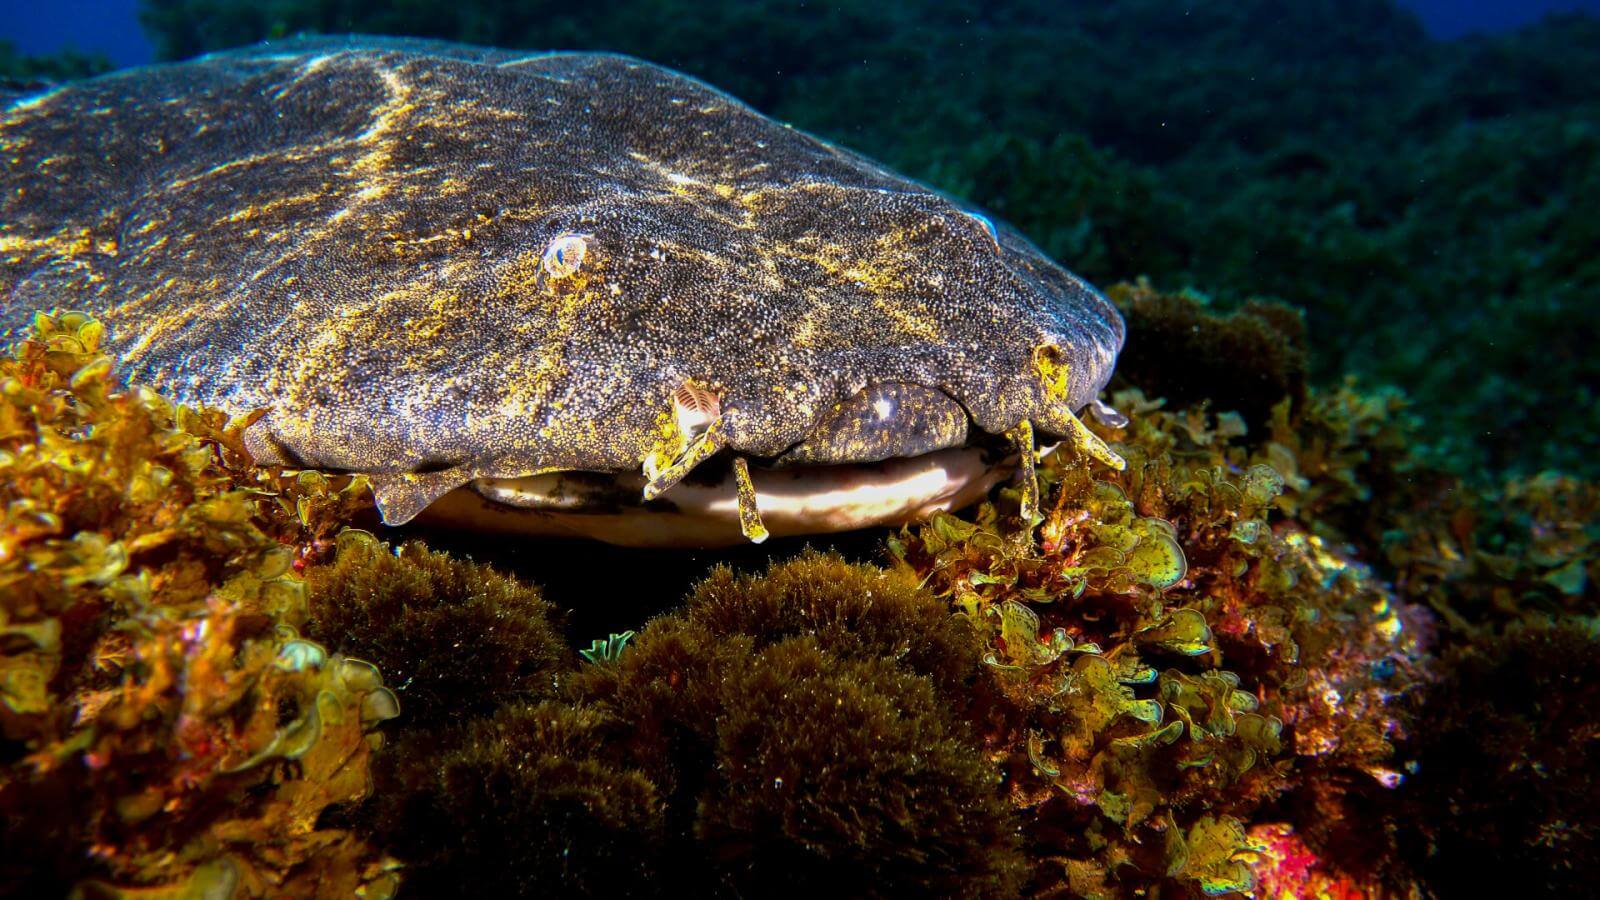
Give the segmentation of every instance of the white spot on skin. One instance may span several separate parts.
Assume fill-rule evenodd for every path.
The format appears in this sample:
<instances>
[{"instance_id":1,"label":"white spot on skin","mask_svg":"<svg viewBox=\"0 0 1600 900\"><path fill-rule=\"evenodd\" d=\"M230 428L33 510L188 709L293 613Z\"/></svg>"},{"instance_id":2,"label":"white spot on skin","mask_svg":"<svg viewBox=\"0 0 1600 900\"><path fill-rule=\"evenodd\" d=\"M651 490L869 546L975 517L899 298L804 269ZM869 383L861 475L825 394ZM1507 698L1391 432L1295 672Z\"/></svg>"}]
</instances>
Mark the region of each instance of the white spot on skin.
<instances>
[{"instance_id":1,"label":"white spot on skin","mask_svg":"<svg viewBox=\"0 0 1600 900\"><path fill-rule=\"evenodd\" d=\"M884 421L890 418L894 410L894 406L891 400L887 398L880 398L873 402L873 408L875 416L879 421Z\"/></svg>"}]
</instances>

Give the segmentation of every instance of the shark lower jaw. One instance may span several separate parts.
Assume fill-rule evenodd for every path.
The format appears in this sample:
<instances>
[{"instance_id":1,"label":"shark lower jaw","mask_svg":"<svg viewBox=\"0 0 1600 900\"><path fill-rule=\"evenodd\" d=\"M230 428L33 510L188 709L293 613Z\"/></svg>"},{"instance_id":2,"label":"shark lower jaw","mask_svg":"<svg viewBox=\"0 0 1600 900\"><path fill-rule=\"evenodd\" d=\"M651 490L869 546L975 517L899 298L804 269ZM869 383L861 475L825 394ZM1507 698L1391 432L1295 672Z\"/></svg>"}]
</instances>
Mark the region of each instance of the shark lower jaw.
<instances>
[{"instance_id":1,"label":"shark lower jaw","mask_svg":"<svg viewBox=\"0 0 1600 900\"><path fill-rule=\"evenodd\" d=\"M717 480L680 482L651 504L638 501L644 482L640 476L554 473L513 479L480 479L437 500L420 518L422 522L449 527L523 535L589 538L627 547L716 547L742 544L736 483L731 472ZM864 465L823 465L751 470L758 505L767 529L774 536L834 533L870 527L896 526L973 504L1014 469L1015 459L996 462L993 453L976 447L962 447Z\"/></svg>"}]
</instances>

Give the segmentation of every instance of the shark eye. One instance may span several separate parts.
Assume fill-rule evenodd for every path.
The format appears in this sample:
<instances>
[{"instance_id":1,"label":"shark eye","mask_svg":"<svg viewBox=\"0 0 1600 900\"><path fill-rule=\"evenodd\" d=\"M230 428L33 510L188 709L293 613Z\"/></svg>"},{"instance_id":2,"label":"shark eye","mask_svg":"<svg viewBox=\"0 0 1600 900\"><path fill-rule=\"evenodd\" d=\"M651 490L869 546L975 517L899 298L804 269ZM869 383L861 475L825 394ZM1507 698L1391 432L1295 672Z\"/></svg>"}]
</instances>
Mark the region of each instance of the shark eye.
<instances>
[{"instance_id":1,"label":"shark eye","mask_svg":"<svg viewBox=\"0 0 1600 900\"><path fill-rule=\"evenodd\" d=\"M587 245L586 240L590 235L571 233L562 233L552 240L542 257L542 267L551 278L564 278L573 275L581 268L587 253Z\"/></svg>"}]
</instances>

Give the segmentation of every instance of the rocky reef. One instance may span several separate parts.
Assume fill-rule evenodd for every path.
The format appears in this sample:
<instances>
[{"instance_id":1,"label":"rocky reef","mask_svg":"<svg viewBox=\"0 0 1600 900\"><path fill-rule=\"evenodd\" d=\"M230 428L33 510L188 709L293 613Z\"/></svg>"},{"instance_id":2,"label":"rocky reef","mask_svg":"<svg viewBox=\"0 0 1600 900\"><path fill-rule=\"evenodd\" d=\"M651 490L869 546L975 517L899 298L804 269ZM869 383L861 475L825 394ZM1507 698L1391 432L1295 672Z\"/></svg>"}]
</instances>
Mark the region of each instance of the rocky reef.
<instances>
[{"instance_id":1,"label":"rocky reef","mask_svg":"<svg viewBox=\"0 0 1600 900\"><path fill-rule=\"evenodd\" d=\"M1161 366L1130 364L1113 390L1131 423L1098 430L1129 462L1119 473L1056 453L1038 466L1045 503L1026 521L1013 486L973 509L879 536L872 562L790 545L756 567L714 567L683 598L640 575L593 571L576 580L584 595L551 602L537 567L505 568L434 550L407 533L374 534L363 481L253 465L239 437L249 418L171 406L149 389L118 384L97 323L70 312L39 316L33 334L0 357L0 720L3 730L1 890L111 897L180 890L212 896L445 894L466 891L519 895L808 894L844 883L867 895L1362 896L1449 893L1470 858L1509 853L1551 891L1586 883L1596 870L1597 818L1588 804L1596 665L1596 487L1551 473L1476 490L1414 453L1416 424L1396 391L1306 385L1300 319L1270 306L1218 314L1201 298L1137 284L1114 288L1133 335L1184 333L1206 379L1184 404ZM609 637L567 633L563 602L603 606L622 593L634 598L607 622ZM1253 365L1217 365L1244 345Z\"/></svg>"}]
</instances>

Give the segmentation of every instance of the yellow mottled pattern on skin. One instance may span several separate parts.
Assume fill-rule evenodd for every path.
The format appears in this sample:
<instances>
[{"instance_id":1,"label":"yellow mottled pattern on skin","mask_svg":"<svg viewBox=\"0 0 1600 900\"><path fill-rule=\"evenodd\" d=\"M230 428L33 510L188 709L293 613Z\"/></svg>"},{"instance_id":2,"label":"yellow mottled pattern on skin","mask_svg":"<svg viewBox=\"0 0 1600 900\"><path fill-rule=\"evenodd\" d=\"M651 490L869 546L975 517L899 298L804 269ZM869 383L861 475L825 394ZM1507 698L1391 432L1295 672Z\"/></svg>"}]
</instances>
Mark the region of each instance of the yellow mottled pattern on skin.
<instances>
[{"instance_id":1,"label":"yellow mottled pattern on skin","mask_svg":"<svg viewBox=\"0 0 1600 900\"><path fill-rule=\"evenodd\" d=\"M1052 345L1042 345L1034 349L1032 361L1035 373L1044 387L1046 395L1051 401L1066 402L1070 400L1071 384L1071 366L1060 350Z\"/></svg>"},{"instance_id":2,"label":"yellow mottled pattern on skin","mask_svg":"<svg viewBox=\"0 0 1600 900\"><path fill-rule=\"evenodd\" d=\"M12 102L0 116L0 327L15 335L39 307L80 307L105 321L128 372L185 402L272 412L249 433L256 451L294 463L369 472L438 492L479 477L514 477L555 468L634 472L664 442L658 423L679 386L693 380L722 398L721 437L736 454L772 458L805 441L828 413L873 384L911 384L952 399L980 430L999 436L1025 419L1046 430L1067 431L1060 411L1081 408L1103 387L1124 334L1113 306L1002 223L996 231L955 202L849 152L774 122L703 83L632 58L599 54L528 54L425 41L360 37L298 40L117 73ZM581 235L583 253L551 271L541 264L554 241ZM1039 346L1060 349L1050 368L1033 365ZM834 453L876 445L840 438Z\"/></svg>"}]
</instances>

